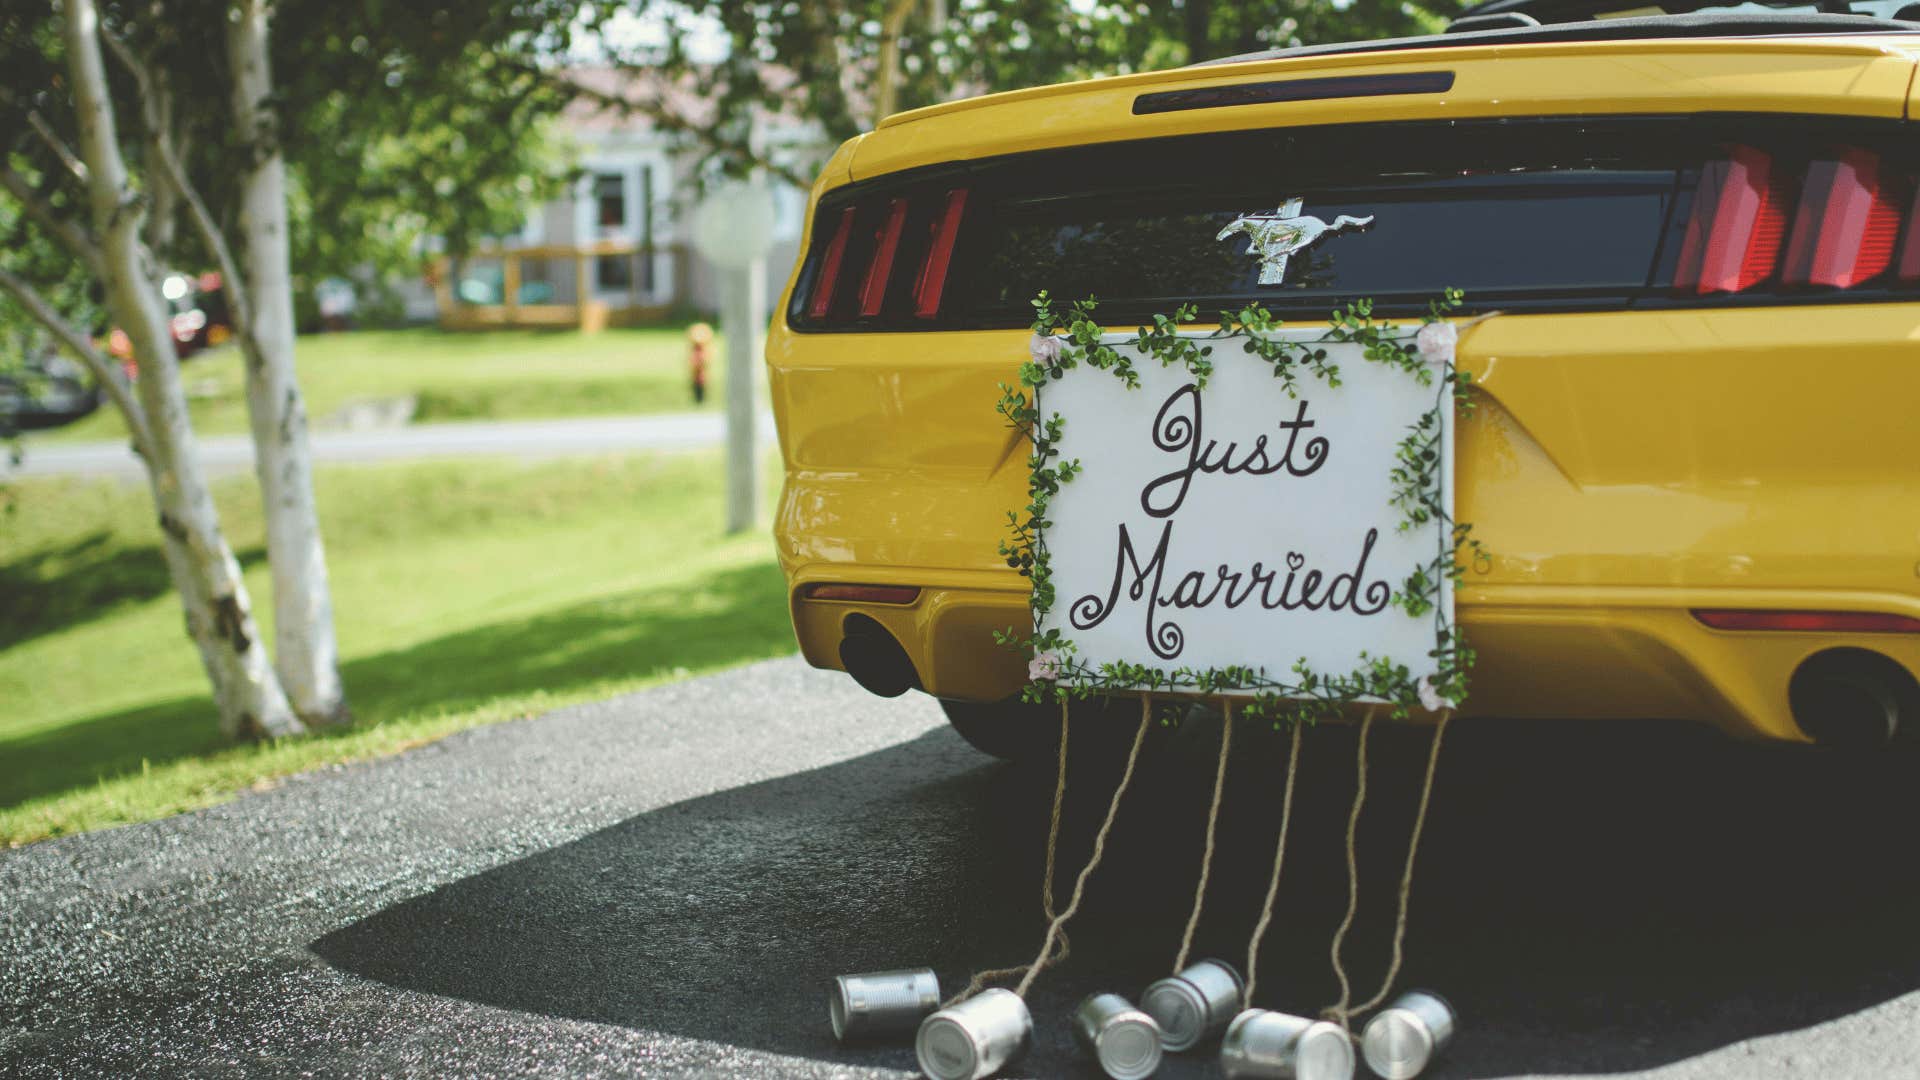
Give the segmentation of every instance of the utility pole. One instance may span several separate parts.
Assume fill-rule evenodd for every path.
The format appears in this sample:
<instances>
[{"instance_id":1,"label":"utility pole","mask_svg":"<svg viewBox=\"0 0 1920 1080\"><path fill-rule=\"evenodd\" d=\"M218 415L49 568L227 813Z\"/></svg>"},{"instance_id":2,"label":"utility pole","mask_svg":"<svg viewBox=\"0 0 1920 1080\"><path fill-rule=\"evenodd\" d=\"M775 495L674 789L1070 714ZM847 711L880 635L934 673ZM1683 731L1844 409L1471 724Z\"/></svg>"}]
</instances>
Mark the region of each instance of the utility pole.
<instances>
[{"instance_id":1,"label":"utility pole","mask_svg":"<svg viewBox=\"0 0 1920 1080\"><path fill-rule=\"evenodd\" d=\"M761 182L731 182L711 193L695 211L692 231L697 252L718 270L721 287L721 331L726 341L726 417L727 471L726 530L732 534L754 527L758 506L756 430L756 391L768 317L764 258L773 241L774 208L770 190Z\"/></svg>"}]
</instances>

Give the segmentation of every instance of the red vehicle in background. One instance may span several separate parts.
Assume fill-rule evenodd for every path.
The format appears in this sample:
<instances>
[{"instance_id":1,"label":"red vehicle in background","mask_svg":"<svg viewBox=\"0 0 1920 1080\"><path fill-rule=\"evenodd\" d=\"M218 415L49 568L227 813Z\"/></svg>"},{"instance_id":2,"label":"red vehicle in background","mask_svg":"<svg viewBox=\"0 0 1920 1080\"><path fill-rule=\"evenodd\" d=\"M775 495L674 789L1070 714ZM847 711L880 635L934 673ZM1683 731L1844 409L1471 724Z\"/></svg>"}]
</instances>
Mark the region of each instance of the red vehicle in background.
<instances>
[{"instance_id":1,"label":"red vehicle in background","mask_svg":"<svg viewBox=\"0 0 1920 1080\"><path fill-rule=\"evenodd\" d=\"M225 297L221 275L217 272L208 272L195 277L172 273L162 282L162 295L169 307L169 322L178 357L184 360L202 349L217 346L229 340L232 334L230 309ZM135 372L131 343L125 332L116 327L109 332L106 346L109 354L120 360L130 376Z\"/></svg>"}]
</instances>

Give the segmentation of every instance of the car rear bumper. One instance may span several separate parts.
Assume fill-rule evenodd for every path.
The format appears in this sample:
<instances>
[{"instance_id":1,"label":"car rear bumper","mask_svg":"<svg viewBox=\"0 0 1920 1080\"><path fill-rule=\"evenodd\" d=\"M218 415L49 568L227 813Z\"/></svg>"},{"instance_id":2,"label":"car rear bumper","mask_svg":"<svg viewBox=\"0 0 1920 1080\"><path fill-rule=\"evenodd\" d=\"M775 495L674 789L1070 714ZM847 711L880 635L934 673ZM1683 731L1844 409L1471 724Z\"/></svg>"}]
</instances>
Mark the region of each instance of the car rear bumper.
<instances>
[{"instance_id":1,"label":"car rear bumper","mask_svg":"<svg viewBox=\"0 0 1920 1080\"><path fill-rule=\"evenodd\" d=\"M1691 614L1696 608L1715 607L1901 613L1920 619L1920 601L1908 595L1836 592L1488 586L1462 592L1459 620L1479 657L1466 714L1519 719L1680 719L1705 721L1737 737L1805 741L1788 708L1788 682L1806 660L1834 649L1858 649L1890 658L1910 673L1920 673L1920 634L1728 631L1709 628ZM844 581L842 572L798 576L791 610L803 654L813 666L844 670L838 651L848 616L860 613L876 621L904 646L923 690L935 696L993 701L1017 694L1025 680L1025 662L1015 651L994 643L993 631L1025 627L1028 618L1025 593L966 584L927 585L941 575L902 573L875 566L852 574L865 583L921 583L922 593L911 605L883 605L805 599L804 586L814 581Z\"/></svg>"},{"instance_id":2,"label":"car rear bumper","mask_svg":"<svg viewBox=\"0 0 1920 1080\"><path fill-rule=\"evenodd\" d=\"M1859 306L1507 316L1479 325L1461 343L1460 364L1475 374L1480 406L1458 424L1456 508L1490 555L1467 571L1458 617L1479 657L1468 713L1508 717L1697 719L1749 737L1802 740L1788 705L1788 684L1802 663L1828 649L1867 649L1920 678L1920 634L1714 630L1692 616L1700 608L1874 612L1920 618L1920 430L1910 404L1920 398L1920 303ZM1010 511L1025 503L1025 447L992 413L997 383L1014 377L1026 335L1000 332L884 336L800 335L777 329L768 349L787 474L776 530L801 648L812 664L835 668L848 615L866 614L901 642L924 690L940 696L990 701L1016 692L1025 674L1019 656L995 643L992 631L1029 627L1024 582L994 555ZM882 605L804 599L814 582L903 584L923 590L911 605Z\"/></svg>"}]
</instances>

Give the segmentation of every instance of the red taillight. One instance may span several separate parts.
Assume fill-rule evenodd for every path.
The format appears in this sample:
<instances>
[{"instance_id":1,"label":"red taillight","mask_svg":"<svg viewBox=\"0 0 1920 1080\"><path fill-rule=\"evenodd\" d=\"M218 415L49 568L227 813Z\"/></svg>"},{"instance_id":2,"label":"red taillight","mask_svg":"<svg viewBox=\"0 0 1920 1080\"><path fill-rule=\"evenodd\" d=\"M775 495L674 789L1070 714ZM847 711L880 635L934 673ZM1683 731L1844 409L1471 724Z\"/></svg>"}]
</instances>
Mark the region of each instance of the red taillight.
<instances>
[{"instance_id":1,"label":"red taillight","mask_svg":"<svg viewBox=\"0 0 1920 1080\"><path fill-rule=\"evenodd\" d=\"M842 211L833 235L823 255L821 264L808 307L809 318L824 319L830 311L857 208L849 207Z\"/></svg>"},{"instance_id":2,"label":"red taillight","mask_svg":"<svg viewBox=\"0 0 1920 1080\"><path fill-rule=\"evenodd\" d=\"M1908 215L1907 235L1896 272L1901 283L1906 284L1920 283L1920 187L1916 187L1912 205Z\"/></svg>"},{"instance_id":3,"label":"red taillight","mask_svg":"<svg viewBox=\"0 0 1920 1080\"><path fill-rule=\"evenodd\" d=\"M833 601L887 604L909 604L916 600L920 590L916 587L828 583L814 583L803 590L803 598L815 601Z\"/></svg>"},{"instance_id":4,"label":"red taillight","mask_svg":"<svg viewBox=\"0 0 1920 1080\"><path fill-rule=\"evenodd\" d=\"M1894 614L1863 612L1837 612L1736 609L1695 609L1692 613L1700 622L1715 629L1777 631L1879 633L1920 633L1920 619Z\"/></svg>"},{"instance_id":5,"label":"red taillight","mask_svg":"<svg viewBox=\"0 0 1920 1080\"><path fill-rule=\"evenodd\" d=\"M1878 275L1890 265L1900 224L1899 201L1876 153L1848 147L1832 157L1811 162L1783 268L1783 283L1848 288Z\"/></svg>"},{"instance_id":6,"label":"red taillight","mask_svg":"<svg viewBox=\"0 0 1920 1080\"><path fill-rule=\"evenodd\" d=\"M947 193L943 210L933 226L927 256L923 262L914 287L915 315L920 318L932 318L938 314L954 247L968 196L968 189L960 188Z\"/></svg>"},{"instance_id":7,"label":"red taillight","mask_svg":"<svg viewBox=\"0 0 1920 1080\"><path fill-rule=\"evenodd\" d=\"M863 317L881 314L895 257L897 253L908 209L908 201L904 198L895 198L890 201L886 215L876 240L874 252L861 287L859 312Z\"/></svg>"},{"instance_id":8,"label":"red taillight","mask_svg":"<svg viewBox=\"0 0 1920 1080\"><path fill-rule=\"evenodd\" d=\"M811 324L832 323L851 328L856 321L881 318L896 322L906 318L935 319L940 315L961 226L970 200L969 188L926 189L868 200L842 210L830 237L817 229L813 258L818 261L810 291L804 297L802 310ZM854 273L853 266L865 263L856 287L840 287Z\"/></svg>"},{"instance_id":9,"label":"red taillight","mask_svg":"<svg viewBox=\"0 0 1920 1080\"><path fill-rule=\"evenodd\" d=\"M1750 146L1733 146L1724 159L1709 162L1704 166L1674 277L1677 289L1700 295L1718 292L1741 292L1773 274L1786 222L1788 188L1772 156Z\"/></svg>"}]
</instances>

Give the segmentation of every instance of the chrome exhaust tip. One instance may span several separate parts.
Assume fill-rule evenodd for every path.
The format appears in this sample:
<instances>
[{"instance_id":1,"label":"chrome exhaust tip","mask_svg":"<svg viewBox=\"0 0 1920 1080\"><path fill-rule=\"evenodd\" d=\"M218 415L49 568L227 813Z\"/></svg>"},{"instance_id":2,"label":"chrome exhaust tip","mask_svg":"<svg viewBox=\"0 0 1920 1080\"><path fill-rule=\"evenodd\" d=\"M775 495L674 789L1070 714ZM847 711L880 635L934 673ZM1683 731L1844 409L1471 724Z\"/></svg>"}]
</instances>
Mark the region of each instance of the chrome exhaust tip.
<instances>
[{"instance_id":1,"label":"chrome exhaust tip","mask_svg":"<svg viewBox=\"0 0 1920 1080\"><path fill-rule=\"evenodd\" d=\"M844 668L862 688L880 697L896 697L919 686L918 676L910 658L895 637L871 616L855 613L847 616L843 624L844 636L839 646L839 656Z\"/></svg>"},{"instance_id":2,"label":"chrome exhaust tip","mask_svg":"<svg viewBox=\"0 0 1920 1080\"><path fill-rule=\"evenodd\" d=\"M1902 736L1902 723L1912 724L1916 685L1912 676L1888 657L1865 649L1845 648L1825 651L1807 659L1796 669L1789 683L1789 705L1794 722L1818 745L1846 750L1869 750L1888 746Z\"/></svg>"}]
</instances>

